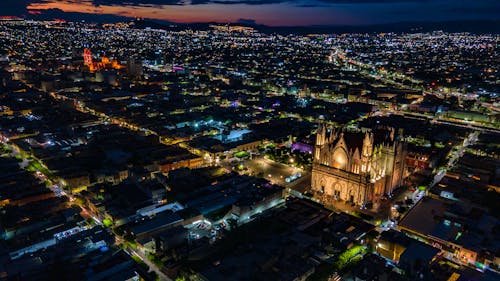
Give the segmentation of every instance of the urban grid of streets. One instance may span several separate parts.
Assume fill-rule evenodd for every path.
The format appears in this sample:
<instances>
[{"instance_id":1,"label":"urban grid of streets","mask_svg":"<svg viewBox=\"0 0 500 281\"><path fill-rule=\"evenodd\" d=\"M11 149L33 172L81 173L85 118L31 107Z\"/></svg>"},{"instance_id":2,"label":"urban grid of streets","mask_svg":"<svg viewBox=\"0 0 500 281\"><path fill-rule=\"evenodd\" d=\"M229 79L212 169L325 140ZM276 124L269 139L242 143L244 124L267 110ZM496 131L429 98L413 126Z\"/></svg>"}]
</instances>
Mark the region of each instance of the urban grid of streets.
<instances>
[{"instance_id":1,"label":"urban grid of streets","mask_svg":"<svg viewBox=\"0 0 500 281\"><path fill-rule=\"evenodd\" d=\"M324 59L340 68L348 68L367 79L374 79L388 85L418 91L424 91L424 95L435 96L442 99L445 95L456 96L461 99L470 99L469 94L458 88L437 86L427 89L423 80L413 78L409 75L404 75L385 70L380 70L378 66L349 57L349 53L338 47L334 47L329 56L324 55ZM398 115L421 120L430 120L434 123L460 127L475 130L462 143L451 150L447 158L447 162L444 168L436 171L429 187L431 187L440 182L445 175L447 170L452 169L463 155L466 148L475 142L481 132L498 132L498 128L487 124L480 124L479 122L458 120L441 116L433 116L426 114L412 112L402 109L380 108L373 115L385 116ZM237 162L247 168L242 173L252 176L259 174L273 183L283 186L288 189L308 190L310 182L310 172L306 169L297 167L291 162L287 164L279 163L265 158L260 155L252 155L251 159L243 160ZM125 128L136 131L141 131L148 135L161 135L150 128L142 127L124 119L108 115L104 112L100 112L86 104L85 100L36 87L26 80L20 80L29 88L47 93L59 100L70 100L76 104L76 109L83 113L93 115L107 122L117 124ZM390 201L383 203L388 220L383 221L380 226L382 230L393 227L394 202L410 198L415 205L426 193L415 187L413 191L409 190L398 193ZM55 178L44 164L40 163L48 173L36 171L35 176L42 181L49 183L49 188L58 196L66 196L70 202L78 203L78 200L61 185L61 179ZM127 254L140 257L158 275L161 280L169 280L166 274L146 258L144 251L140 248L135 250L125 245ZM13 157L21 155L23 163L39 160L25 151L18 151L2 138L2 142L10 148ZM94 214L83 205L79 203L82 213L94 219L98 226L104 224L99 220L100 214ZM228 171L235 168L228 158L220 163ZM296 180L288 183L285 179L298 173L302 175ZM329 78L316 78L311 76L306 78L316 81L329 81ZM496 110L499 109L493 105L482 101L483 106ZM115 236L117 245L121 245L125 243L119 236ZM325 100L325 97L310 95L311 99ZM164 143L171 143L171 139L164 137ZM367 117L363 116L354 121L361 121ZM280 77L281 73L272 73L273 76ZM328 45L328 50L333 48ZM352 208L354 212L358 208Z\"/></svg>"},{"instance_id":2,"label":"urban grid of streets","mask_svg":"<svg viewBox=\"0 0 500 281\"><path fill-rule=\"evenodd\" d=\"M298 184L308 186L309 184L310 176L308 172L301 169L274 162L265 158L257 158L259 159L243 161L243 164L248 167L250 174L264 173L271 182L282 185L289 188ZM449 124L460 126L472 127L478 129L467 138L462 145L453 149L448 157L447 169L451 169L454 165L463 154L464 148L476 140L480 130L495 130L486 128L478 127L469 123L468 125L458 124L450 122ZM138 126L114 119L87 107L77 106L75 107L85 113L89 113L108 120L118 122L124 127L133 130L141 130L151 134L158 134L146 128L139 128ZM142 249L135 250L127 246L126 252L130 255L134 255L140 257L151 269L157 273L161 280L171 280L156 265L147 259ZM423 196L424 192L417 190L412 191L408 191L398 194L393 201L401 201L408 198L413 199L415 205ZM70 202L75 201L74 197L66 192L56 183L49 186L57 196L67 196ZM393 209L389 214L388 220L381 223L380 230L387 230L390 226L394 226L392 218L395 210ZM284 182L284 178L292 175L298 172L305 174L299 180L289 183ZM98 225L103 225L97 215L93 214L82 205L78 205L82 208L82 213L87 214L94 219ZM446 170L439 170L435 176L430 186L432 186L440 181L446 173ZM49 181L47 176L38 171L34 174L42 181ZM405 114L407 113L388 111L380 111L380 114ZM54 93L50 93L56 98L61 99L66 99L66 97L58 95ZM124 242L116 235L116 240L119 245ZM440 120L432 119L435 122L446 122ZM229 168L232 163L226 162ZM423 115L425 119L431 117ZM79 106L82 103L76 100ZM23 161L29 161L25 157ZM10 149L17 153L13 148ZM345 208L349 206L341 206ZM422 116L417 115L417 118ZM305 186L300 189L305 189ZM390 208L390 205L385 206ZM354 212L357 209L353 208ZM26 86L32 87L27 84Z\"/></svg>"}]
</instances>

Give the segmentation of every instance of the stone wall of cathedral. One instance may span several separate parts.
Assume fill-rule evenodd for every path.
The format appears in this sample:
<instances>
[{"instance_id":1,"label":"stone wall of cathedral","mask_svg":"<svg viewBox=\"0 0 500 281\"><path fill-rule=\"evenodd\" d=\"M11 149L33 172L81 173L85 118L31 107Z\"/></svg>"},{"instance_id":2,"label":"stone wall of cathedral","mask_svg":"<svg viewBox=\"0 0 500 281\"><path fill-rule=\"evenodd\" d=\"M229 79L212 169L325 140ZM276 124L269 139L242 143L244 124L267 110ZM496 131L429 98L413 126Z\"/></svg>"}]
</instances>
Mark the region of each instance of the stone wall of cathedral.
<instances>
[{"instance_id":1,"label":"stone wall of cathedral","mask_svg":"<svg viewBox=\"0 0 500 281\"><path fill-rule=\"evenodd\" d=\"M369 202L377 201L383 194L391 194L394 189L401 184L404 171L405 148L403 144L394 139L394 132L392 128L391 142L374 146L374 135L366 131L363 141L362 147L348 150L349 144L344 143L343 132L327 135L328 130L320 125L315 150L311 184L314 197L321 202L328 205L333 200L340 200L354 203L361 206Z\"/></svg>"},{"instance_id":2,"label":"stone wall of cathedral","mask_svg":"<svg viewBox=\"0 0 500 281\"><path fill-rule=\"evenodd\" d=\"M362 205L371 200L373 185L368 178L363 175L348 172L318 164L313 164L312 183L312 190L315 198L326 204L333 200L342 200L348 202L353 202L358 205Z\"/></svg>"}]
</instances>

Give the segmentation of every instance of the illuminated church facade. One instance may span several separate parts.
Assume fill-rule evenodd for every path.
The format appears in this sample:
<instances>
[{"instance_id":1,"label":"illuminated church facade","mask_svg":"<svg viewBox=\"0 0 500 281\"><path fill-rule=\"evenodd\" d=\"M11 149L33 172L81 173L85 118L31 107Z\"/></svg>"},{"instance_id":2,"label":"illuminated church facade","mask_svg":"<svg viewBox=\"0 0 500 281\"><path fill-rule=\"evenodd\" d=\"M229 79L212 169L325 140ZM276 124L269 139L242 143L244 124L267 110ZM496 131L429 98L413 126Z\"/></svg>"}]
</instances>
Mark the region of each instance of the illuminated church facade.
<instances>
[{"instance_id":1,"label":"illuminated church facade","mask_svg":"<svg viewBox=\"0 0 500 281\"><path fill-rule=\"evenodd\" d=\"M394 189L402 184L404 172L404 165L406 154L405 145L399 139L394 128L381 128L351 131L329 127L320 122L317 134L313 162L311 190L315 199L326 205L331 205L336 201L342 201L364 207L369 203L374 203L380 200L382 196L392 194Z\"/></svg>"}]
</instances>

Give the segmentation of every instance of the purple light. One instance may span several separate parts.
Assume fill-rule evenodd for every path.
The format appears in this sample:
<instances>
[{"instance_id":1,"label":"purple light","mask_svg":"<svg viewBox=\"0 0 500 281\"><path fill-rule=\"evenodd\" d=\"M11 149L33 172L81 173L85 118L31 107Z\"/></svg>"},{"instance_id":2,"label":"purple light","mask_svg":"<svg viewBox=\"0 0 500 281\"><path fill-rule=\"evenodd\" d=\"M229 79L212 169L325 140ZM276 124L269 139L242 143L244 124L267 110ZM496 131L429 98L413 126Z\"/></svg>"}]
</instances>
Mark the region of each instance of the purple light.
<instances>
[{"instance_id":1,"label":"purple light","mask_svg":"<svg viewBox=\"0 0 500 281\"><path fill-rule=\"evenodd\" d=\"M296 150L298 150L303 153L312 153L313 149L313 148L311 145L299 142L297 142L292 144L291 149L292 152Z\"/></svg>"}]
</instances>

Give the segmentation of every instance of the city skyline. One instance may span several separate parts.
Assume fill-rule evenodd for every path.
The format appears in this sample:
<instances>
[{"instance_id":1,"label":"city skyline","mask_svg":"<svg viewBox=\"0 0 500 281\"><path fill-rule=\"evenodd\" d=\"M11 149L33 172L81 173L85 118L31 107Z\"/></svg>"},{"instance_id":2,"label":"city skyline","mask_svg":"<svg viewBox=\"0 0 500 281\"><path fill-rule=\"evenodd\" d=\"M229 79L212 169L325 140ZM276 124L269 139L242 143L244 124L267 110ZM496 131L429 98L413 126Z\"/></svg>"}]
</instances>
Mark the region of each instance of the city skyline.
<instances>
[{"instance_id":1,"label":"city skyline","mask_svg":"<svg viewBox=\"0 0 500 281\"><path fill-rule=\"evenodd\" d=\"M181 25L156 24L141 19L99 23L73 20L0 17L0 261L1 280L51 281L55 280L164 281L243 281L294 280L313 281L378 280L405 281L500 280L500 75L500 34L486 32L486 25L478 32L469 32L470 23L456 25L455 31L420 28L398 32L329 32L343 28L280 28L218 23ZM111 1L92 1L106 8ZM73 0L75 5L90 2ZM49 0L36 5L50 5Z\"/></svg>"},{"instance_id":2,"label":"city skyline","mask_svg":"<svg viewBox=\"0 0 500 281\"><path fill-rule=\"evenodd\" d=\"M384 24L403 22L431 22L454 21L483 20L499 20L500 16L496 13L500 8L500 2L492 0L467 1L435 0L418 1L406 0L358 0L354 1L338 0L316 0L312 1L300 0L194 0L172 0L118 1L102 0L64 1L48 0L26 0L18 1L6 0L0 4L1 15L51 19L58 18L69 20L83 20L100 22L115 21L139 17L162 22L187 23L212 22L227 23L225 22L259 24L274 26L306 26L317 25L338 26L347 25L358 26Z\"/></svg>"}]
</instances>

